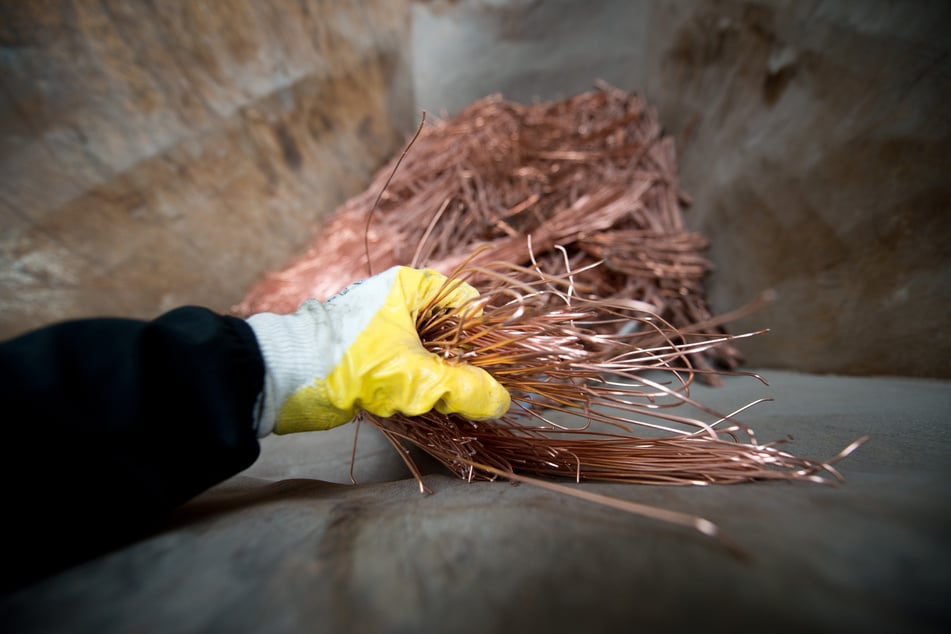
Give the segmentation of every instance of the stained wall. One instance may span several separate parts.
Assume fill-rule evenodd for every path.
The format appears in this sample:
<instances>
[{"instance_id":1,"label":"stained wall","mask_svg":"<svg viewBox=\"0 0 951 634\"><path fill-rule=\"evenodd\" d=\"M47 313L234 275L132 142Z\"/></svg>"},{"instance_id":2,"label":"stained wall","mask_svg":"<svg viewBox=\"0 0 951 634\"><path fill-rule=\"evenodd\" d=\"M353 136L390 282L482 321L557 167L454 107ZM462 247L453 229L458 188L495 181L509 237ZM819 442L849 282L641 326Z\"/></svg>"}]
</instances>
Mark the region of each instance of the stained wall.
<instances>
[{"instance_id":1,"label":"stained wall","mask_svg":"<svg viewBox=\"0 0 951 634\"><path fill-rule=\"evenodd\" d=\"M95 315L149 317L189 302L227 311L263 271L279 267L306 243L321 217L365 186L370 175L401 143L414 118L407 43L410 27L407 2L387 0L351 3L232 0L219 3L175 2L144 3L96 2L53 3L3 2L0 10L0 336L8 336L53 320Z\"/></svg>"}]
</instances>

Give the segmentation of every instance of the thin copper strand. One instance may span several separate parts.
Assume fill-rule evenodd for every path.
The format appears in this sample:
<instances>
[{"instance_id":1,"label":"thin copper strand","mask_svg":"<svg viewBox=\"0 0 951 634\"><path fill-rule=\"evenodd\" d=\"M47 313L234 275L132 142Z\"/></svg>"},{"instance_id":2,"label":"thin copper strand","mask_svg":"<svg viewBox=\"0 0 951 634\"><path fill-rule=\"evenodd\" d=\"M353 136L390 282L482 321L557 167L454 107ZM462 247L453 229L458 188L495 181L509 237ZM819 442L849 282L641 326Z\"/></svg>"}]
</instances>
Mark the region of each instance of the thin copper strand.
<instances>
[{"instance_id":1,"label":"thin copper strand","mask_svg":"<svg viewBox=\"0 0 951 634\"><path fill-rule=\"evenodd\" d=\"M368 277L373 275L372 259L370 254L369 237L370 225L375 211L378 207L383 196L403 160L419 136L425 123L426 115L425 110L421 114L421 121L415 133L406 146L393 167L389 175L383 185L380 189L378 195L366 216L366 224L364 230L364 247Z\"/></svg>"}]
</instances>

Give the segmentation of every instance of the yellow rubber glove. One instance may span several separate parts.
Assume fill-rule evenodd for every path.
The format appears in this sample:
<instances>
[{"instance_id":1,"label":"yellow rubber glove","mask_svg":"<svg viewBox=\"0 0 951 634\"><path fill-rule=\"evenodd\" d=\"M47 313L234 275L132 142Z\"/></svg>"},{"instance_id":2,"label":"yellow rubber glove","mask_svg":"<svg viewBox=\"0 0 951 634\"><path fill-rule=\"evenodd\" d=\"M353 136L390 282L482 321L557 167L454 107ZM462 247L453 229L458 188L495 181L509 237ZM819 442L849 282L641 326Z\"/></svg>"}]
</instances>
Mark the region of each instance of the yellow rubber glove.
<instances>
[{"instance_id":1,"label":"yellow rubber glove","mask_svg":"<svg viewBox=\"0 0 951 634\"><path fill-rule=\"evenodd\" d=\"M509 392L484 370L439 357L423 349L414 325L418 314L437 294L447 278L434 271L396 267L352 285L323 304L308 299L294 315L258 314L249 318L266 364L265 388L258 421L258 436L327 429L346 423L361 409L383 417L399 412L414 416L435 409L442 413L456 413L471 419L488 419L503 416L510 406ZM438 303L442 308L457 309L479 295L473 287L463 283Z\"/></svg>"}]
</instances>

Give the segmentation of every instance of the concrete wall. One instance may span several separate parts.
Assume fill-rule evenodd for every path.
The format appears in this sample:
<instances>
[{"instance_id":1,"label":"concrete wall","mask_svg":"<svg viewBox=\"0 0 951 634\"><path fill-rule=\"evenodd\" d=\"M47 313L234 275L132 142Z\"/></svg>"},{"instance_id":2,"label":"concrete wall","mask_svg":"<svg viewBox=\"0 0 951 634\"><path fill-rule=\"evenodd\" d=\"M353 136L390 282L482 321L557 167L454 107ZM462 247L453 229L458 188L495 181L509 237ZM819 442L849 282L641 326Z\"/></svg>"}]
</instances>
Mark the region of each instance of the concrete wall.
<instances>
[{"instance_id":1,"label":"concrete wall","mask_svg":"<svg viewBox=\"0 0 951 634\"><path fill-rule=\"evenodd\" d=\"M951 376L951 334L946 326L951 297L951 192L947 158L951 149L951 6L945 2L668 0L464 0L341 2L102 3L82 1L60 5L7 1L0 9L0 337L63 318L104 313L147 317L179 304L198 303L225 310L266 270L280 267L306 243L318 218L364 187L371 172L400 146L420 110L451 112L488 93L500 92L515 100L560 98L589 88L597 78L646 95L678 142L683 187L696 200L687 220L710 238L717 270L709 282L715 308L732 309L771 287L779 294L774 305L733 329L771 327L772 333L743 344L750 364L827 372Z\"/></svg>"},{"instance_id":2,"label":"concrete wall","mask_svg":"<svg viewBox=\"0 0 951 634\"><path fill-rule=\"evenodd\" d=\"M228 1L135 3L82 1L66 3L3 2L0 9L0 337L58 319L101 314L148 317L180 304L195 303L226 311L264 270L277 268L306 243L318 218L364 187L371 173L401 145L413 121L408 46L410 24L407 2L384 0L357 3Z\"/></svg>"},{"instance_id":3,"label":"concrete wall","mask_svg":"<svg viewBox=\"0 0 951 634\"><path fill-rule=\"evenodd\" d=\"M597 1L472 0L414 5L414 81L418 104L427 110L451 112L486 93L500 92L515 100L549 99L588 89L596 78L642 94L657 107L668 131L678 139L683 188L696 199L687 221L712 239L711 255L717 267L709 286L715 308L722 311L744 304L766 289L775 289L778 298L768 309L734 326L733 330L770 327L772 332L742 345L751 364L823 372L950 376L951 228L951 5L944 2L814 1L601 0Z\"/></svg>"}]
</instances>

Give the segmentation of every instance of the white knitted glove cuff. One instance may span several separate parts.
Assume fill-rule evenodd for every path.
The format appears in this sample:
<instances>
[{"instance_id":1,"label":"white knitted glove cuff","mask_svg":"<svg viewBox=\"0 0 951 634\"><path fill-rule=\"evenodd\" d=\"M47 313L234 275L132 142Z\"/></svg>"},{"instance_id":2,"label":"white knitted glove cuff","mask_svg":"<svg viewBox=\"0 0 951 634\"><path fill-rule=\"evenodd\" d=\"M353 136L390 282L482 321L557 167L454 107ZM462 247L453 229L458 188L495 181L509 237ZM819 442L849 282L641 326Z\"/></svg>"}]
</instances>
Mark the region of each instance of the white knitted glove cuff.
<instances>
[{"instance_id":1,"label":"white knitted glove cuff","mask_svg":"<svg viewBox=\"0 0 951 634\"><path fill-rule=\"evenodd\" d=\"M399 271L399 267L393 267L375 276L351 285L323 304L313 299L307 300L296 313L289 315L263 313L251 316L247 321L254 331L265 362L266 371L263 401L258 407L259 417L256 427L259 438L272 433L280 409L285 400L300 388L325 378L341 361L346 351L383 305Z\"/></svg>"},{"instance_id":2,"label":"white knitted glove cuff","mask_svg":"<svg viewBox=\"0 0 951 634\"><path fill-rule=\"evenodd\" d=\"M280 408L284 401L299 388L327 375L335 363L335 337L325 308L317 300L308 300L297 313L289 315L263 313L251 316L247 321L255 333L265 364L266 371L263 398L256 427L258 437L264 437L272 432Z\"/></svg>"}]
</instances>

